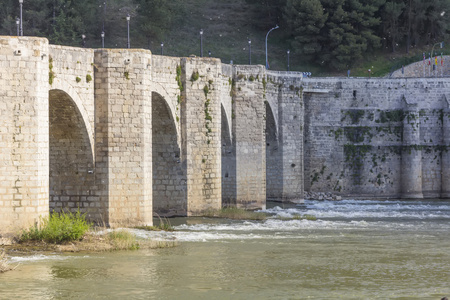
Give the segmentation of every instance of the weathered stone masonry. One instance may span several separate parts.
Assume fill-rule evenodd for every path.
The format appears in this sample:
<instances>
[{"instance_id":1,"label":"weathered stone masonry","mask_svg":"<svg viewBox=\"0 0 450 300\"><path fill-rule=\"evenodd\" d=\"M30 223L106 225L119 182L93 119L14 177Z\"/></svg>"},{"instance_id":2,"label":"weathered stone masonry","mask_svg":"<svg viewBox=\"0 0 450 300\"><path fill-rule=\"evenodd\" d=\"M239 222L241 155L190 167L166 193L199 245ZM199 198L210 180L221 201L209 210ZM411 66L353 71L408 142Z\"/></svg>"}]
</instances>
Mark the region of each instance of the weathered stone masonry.
<instances>
[{"instance_id":1,"label":"weathered stone masonry","mask_svg":"<svg viewBox=\"0 0 450 300\"><path fill-rule=\"evenodd\" d=\"M265 207L266 200L299 202L303 200L303 190L329 192L349 197L394 197L401 198L450 197L450 137L449 80L445 78L370 79L366 78L303 78L300 73L267 71L263 66L240 66L221 64L220 60L209 58L184 58L157 56L145 50L105 49L83 49L50 45L46 39L27 37L0 37L0 158L0 231L10 231L33 224L53 210L81 211L96 221L114 226L152 224L152 216L199 215L205 210L233 206L255 209Z\"/></svg>"}]
</instances>

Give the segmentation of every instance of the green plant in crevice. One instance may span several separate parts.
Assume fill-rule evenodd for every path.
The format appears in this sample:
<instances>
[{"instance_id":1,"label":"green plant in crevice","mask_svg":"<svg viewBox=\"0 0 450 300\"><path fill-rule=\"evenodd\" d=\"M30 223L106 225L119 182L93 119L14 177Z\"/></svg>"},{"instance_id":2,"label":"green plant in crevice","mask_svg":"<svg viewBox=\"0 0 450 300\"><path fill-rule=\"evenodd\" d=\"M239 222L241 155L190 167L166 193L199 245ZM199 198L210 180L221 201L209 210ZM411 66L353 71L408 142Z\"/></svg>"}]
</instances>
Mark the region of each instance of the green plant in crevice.
<instances>
[{"instance_id":1,"label":"green plant in crevice","mask_svg":"<svg viewBox=\"0 0 450 300\"><path fill-rule=\"evenodd\" d=\"M176 110L179 111L179 107L183 101L184 99L182 93L184 91L184 87L181 79L182 69L180 65L177 65L176 70L176 79L175 77L178 86L179 92L180 90L180 95L177 95L177 103ZM176 119L178 123L179 121L179 117L176 112Z\"/></svg>"},{"instance_id":2,"label":"green plant in crevice","mask_svg":"<svg viewBox=\"0 0 450 300\"><path fill-rule=\"evenodd\" d=\"M203 89L205 96L206 98L209 92L209 88L208 85L205 85Z\"/></svg>"},{"instance_id":3,"label":"green plant in crevice","mask_svg":"<svg viewBox=\"0 0 450 300\"><path fill-rule=\"evenodd\" d=\"M129 77L129 72L127 71L124 72L124 76L127 80L131 79Z\"/></svg>"},{"instance_id":4,"label":"green plant in crevice","mask_svg":"<svg viewBox=\"0 0 450 300\"><path fill-rule=\"evenodd\" d=\"M88 83L92 81L92 76L89 74L87 74L86 77L86 82Z\"/></svg>"},{"instance_id":5,"label":"green plant in crevice","mask_svg":"<svg viewBox=\"0 0 450 300\"><path fill-rule=\"evenodd\" d=\"M191 81L193 82L199 79L199 72L197 71L193 71L192 75L191 76Z\"/></svg>"},{"instance_id":6,"label":"green plant in crevice","mask_svg":"<svg viewBox=\"0 0 450 300\"><path fill-rule=\"evenodd\" d=\"M77 76L76 79L77 84L78 83L81 82L81 78Z\"/></svg>"},{"instance_id":7,"label":"green plant in crevice","mask_svg":"<svg viewBox=\"0 0 450 300\"><path fill-rule=\"evenodd\" d=\"M210 126L210 122L212 122L212 117L210 114L209 110L209 106L211 101L208 97L209 92L209 88L208 85L205 85L203 89L205 96L206 100L204 106L205 106L204 110L205 116L205 120L206 136L209 137L209 135L212 131L211 127ZM207 142L208 146L210 144L210 140L208 138ZM211 83L209 84L212 84L212 81L210 81Z\"/></svg>"},{"instance_id":8,"label":"green plant in crevice","mask_svg":"<svg viewBox=\"0 0 450 300\"><path fill-rule=\"evenodd\" d=\"M55 73L53 71L53 60L51 56L49 58L49 84L52 85L55 77Z\"/></svg>"}]
</instances>

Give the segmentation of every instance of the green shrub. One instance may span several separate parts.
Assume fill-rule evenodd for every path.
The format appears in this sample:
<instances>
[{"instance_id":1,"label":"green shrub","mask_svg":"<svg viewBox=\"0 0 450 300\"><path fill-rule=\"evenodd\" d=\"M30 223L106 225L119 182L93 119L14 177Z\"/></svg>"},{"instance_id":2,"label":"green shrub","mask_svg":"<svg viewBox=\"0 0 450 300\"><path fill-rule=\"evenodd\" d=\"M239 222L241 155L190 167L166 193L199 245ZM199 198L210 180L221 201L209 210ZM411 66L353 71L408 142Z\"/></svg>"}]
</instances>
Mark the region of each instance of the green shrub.
<instances>
[{"instance_id":1,"label":"green shrub","mask_svg":"<svg viewBox=\"0 0 450 300\"><path fill-rule=\"evenodd\" d=\"M20 237L21 242L32 240L37 241L45 241L51 243L61 243L69 241L80 240L87 231L91 228L91 224L85 219L85 214L81 214L79 211L74 214L69 212L67 213L52 213L49 218L41 220L41 227L34 226L27 230L23 231Z\"/></svg>"}]
</instances>

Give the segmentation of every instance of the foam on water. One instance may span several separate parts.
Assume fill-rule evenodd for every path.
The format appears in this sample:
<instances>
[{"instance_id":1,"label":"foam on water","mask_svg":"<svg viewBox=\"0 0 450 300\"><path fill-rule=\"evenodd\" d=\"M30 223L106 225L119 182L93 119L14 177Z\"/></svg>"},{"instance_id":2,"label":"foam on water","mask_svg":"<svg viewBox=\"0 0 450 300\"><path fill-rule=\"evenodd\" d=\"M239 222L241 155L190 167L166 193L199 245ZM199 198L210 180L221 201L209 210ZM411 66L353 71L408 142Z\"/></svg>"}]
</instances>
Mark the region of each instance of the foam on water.
<instances>
[{"instance_id":1,"label":"foam on water","mask_svg":"<svg viewBox=\"0 0 450 300\"><path fill-rule=\"evenodd\" d=\"M8 261L11 263L21 263L25 262L44 261L60 261L69 259L73 258L77 258L74 256L69 256L53 255L35 254L37 255L27 256L12 256L8 257ZM83 257L87 257L89 256L85 256Z\"/></svg>"},{"instance_id":2,"label":"foam on water","mask_svg":"<svg viewBox=\"0 0 450 300\"><path fill-rule=\"evenodd\" d=\"M162 240L173 239L180 241L202 242L208 241L245 240L301 238L315 230L381 230L386 231L407 230L411 231L432 229L439 231L450 230L450 202L402 201L342 200L344 201L305 201L304 205L288 208L282 208L278 206L262 211L271 215L266 221L237 221L218 224L207 224L209 223L190 225L184 224L175 227L176 232L144 232L139 230L135 232L138 236ZM305 213L317 217L317 221L289 219L299 215L305 215Z\"/></svg>"}]
</instances>

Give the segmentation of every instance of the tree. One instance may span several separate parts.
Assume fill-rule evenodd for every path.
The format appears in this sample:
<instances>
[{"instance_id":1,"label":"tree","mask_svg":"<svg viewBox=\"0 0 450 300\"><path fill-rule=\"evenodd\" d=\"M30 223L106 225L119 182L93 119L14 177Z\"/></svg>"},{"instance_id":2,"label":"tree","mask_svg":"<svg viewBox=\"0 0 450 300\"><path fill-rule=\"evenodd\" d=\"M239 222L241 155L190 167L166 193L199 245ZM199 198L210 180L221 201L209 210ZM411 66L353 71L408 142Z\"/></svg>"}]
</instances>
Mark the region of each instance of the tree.
<instances>
[{"instance_id":1,"label":"tree","mask_svg":"<svg viewBox=\"0 0 450 300\"><path fill-rule=\"evenodd\" d=\"M166 34L175 24L179 25L183 20L183 0L177 0L167 1L163 0L139 0L138 15L139 13L139 30L146 36L148 40L154 39L159 41L163 41Z\"/></svg>"},{"instance_id":2,"label":"tree","mask_svg":"<svg viewBox=\"0 0 450 300\"><path fill-rule=\"evenodd\" d=\"M300 53L306 56L316 59L320 56L320 52L322 49L322 45L325 40L320 34L320 32L324 25L328 17L328 14L324 13L324 9L319 0L288 0L284 10L284 18L289 29L294 38L292 44L292 48L295 48Z\"/></svg>"},{"instance_id":3,"label":"tree","mask_svg":"<svg viewBox=\"0 0 450 300\"><path fill-rule=\"evenodd\" d=\"M384 2L383 0L377 0L373 1L365 0L322 0L322 4L325 10L328 14L328 18L321 32L322 35L327 37L327 42L324 47L324 53L321 63L326 63L336 69L341 70L351 66L358 60L361 59L366 51L375 49L380 46L380 39L376 34L375 30L380 23L380 19L375 14L376 12Z\"/></svg>"}]
</instances>

